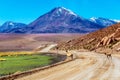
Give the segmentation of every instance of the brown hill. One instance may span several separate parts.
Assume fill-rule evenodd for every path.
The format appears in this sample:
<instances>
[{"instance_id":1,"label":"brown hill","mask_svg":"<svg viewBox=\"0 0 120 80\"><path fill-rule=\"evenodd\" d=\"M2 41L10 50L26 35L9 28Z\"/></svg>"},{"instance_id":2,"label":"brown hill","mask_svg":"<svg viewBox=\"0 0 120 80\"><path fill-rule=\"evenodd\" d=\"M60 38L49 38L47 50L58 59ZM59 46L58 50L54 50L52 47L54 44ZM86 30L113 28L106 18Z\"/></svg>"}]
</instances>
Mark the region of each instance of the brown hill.
<instances>
[{"instance_id":1,"label":"brown hill","mask_svg":"<svg viewBox=\"0 0 120 80\"><path fill-rule=\"evenodd\" d=\"M80 37L76 39L71 40L65 43L61 43L58 45L59 49L84 49L93 50L97 49L101 47L106 47L110 48L112 47L120 41L120 23L113 25L103 29L97 31L86 35Z\"/></svg>"}]
</instances>

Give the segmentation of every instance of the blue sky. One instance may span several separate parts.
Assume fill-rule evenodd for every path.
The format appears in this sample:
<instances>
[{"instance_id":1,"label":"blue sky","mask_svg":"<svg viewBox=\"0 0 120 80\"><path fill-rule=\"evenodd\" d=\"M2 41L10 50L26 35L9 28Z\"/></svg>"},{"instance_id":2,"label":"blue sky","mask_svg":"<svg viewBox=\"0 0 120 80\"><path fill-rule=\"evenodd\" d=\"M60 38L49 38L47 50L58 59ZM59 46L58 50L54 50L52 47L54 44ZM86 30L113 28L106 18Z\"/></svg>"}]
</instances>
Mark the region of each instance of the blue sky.
<instances>
[{"instance_id":1,"label":"blue sky","mask_svg":"<svg viewBox=\"0 0 120 80\"><path fill-rule=\"evenodd\" d=\"M83 18L98 17L103 17L113 19L119 19L120 21L120 0L0 0L0 25L7 21L11 21L18 22L27 23L27 24L33 21L40 16L45 13L56 7L58 7L62 6L71 10L80 16L85 17Z\"/></svg>"}]
</instances>

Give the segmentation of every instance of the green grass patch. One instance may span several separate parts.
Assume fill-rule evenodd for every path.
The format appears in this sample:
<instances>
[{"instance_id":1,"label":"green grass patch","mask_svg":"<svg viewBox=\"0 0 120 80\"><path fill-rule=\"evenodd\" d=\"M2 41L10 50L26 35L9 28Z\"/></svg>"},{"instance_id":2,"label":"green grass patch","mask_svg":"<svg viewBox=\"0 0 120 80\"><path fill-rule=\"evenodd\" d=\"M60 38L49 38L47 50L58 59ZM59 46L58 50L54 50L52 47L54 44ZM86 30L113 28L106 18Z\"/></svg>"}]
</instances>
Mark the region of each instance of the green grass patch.
<instances>
[{"instance_id":1,"label":"green grass patch","mask_svg":"<svg viewBox=\"0 0 120 80\"><path fill-rule=\"evenodd\" d=\"M18 72L20 72L28 70L39 67L45 66L50 64L54 58L55 57L43 55L37 54L33 54L35 55L20 55L6 56L1 56L0 59L1 59L0 64L0 76L2 76L15 73Z\"/></svg>"}]
</instances>

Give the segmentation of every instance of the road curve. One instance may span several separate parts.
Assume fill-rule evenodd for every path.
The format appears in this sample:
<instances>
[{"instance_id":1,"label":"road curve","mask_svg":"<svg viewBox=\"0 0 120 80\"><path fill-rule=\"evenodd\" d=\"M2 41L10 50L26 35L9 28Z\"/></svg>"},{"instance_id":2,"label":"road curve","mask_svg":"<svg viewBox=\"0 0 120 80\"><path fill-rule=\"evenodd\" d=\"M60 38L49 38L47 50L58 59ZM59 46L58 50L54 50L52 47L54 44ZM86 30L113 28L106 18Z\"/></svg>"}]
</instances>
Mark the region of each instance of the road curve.
<instances>
[{"instance_id":1,"label":"road curve","mask_svg":"<svg viewBox=\"0 0 120 80\"><path fill-rule=\"evenodd\" d=\"M52 44L48 46L47 47L39 51L40 52L48 52L48 51L58 45L56 44Z\"/></svg>"},{"instance_id":2,"label":"road curve","mask_svg":"<svg viewBox=\"0 0 120 80\"><path fill-rule=\"evenodd\" d=\"M76 56L77 54L78 59L76 59L70 62L60 65L44 70L31 75L29 75L15 80L120 80L120 58L116 57L113 57L112 60L108 60L106 56L104 55L99 54L92 52L81 52L75 51L73 52Z\"/></svg>"}]
</instances>

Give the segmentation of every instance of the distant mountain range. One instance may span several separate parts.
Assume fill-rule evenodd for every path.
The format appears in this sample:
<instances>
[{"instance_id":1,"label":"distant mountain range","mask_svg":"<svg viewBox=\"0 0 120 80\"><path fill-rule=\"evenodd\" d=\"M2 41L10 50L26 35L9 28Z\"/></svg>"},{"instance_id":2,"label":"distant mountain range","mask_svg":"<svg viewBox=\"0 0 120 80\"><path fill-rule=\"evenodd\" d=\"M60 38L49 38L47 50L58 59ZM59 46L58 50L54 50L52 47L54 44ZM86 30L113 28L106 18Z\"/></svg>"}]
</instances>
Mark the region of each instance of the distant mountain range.
<instances>
[{"instance_id":1,"label":"distant mountain range","mask_svg":"<svg viewBox=\"0 0 120 80\"><path fill-rule=\"evenodd\" d=\"M0 33L21 33L24 32L22 28L28 27L27 26L27 25L22 23L18 23L10 21L7 22L6 22L1 26L0 27ZM14 30L18 30L18 32L16 31ZM13 32L13 31L14 31L15 32Z\"/></svg>"},{"instance_id":2,"label":"distant mountain range","mask_svg":"<svg viewBox=\"0 0 120 80\"><path fill-rule=\"evenodd\" d=\"M97 17L92 17L91 19L90 17L90 21L91 21L102 26L110 26L119 22L120 22L119 20L113 20L100 17L96 18Z\"/></svg>"},{"instance_id":3,"label":"distant mountain range","mask_svg":"<svg viewBox=\"0 0 120 80\"><path fill-rule=\"evenodd\" d=\"M56 8L55 8L49 12L41 16L34 21L27 25L22 23L17 23L10 21L7 22L3 24L0 28L0 33L88 33L93 32L99 29L101 29L108 26L118 23L118 21L102 18L94 18L86 19L82 17L79 16L70 10L62 7L58 7Z\"/></svg>"}]
</instances>

